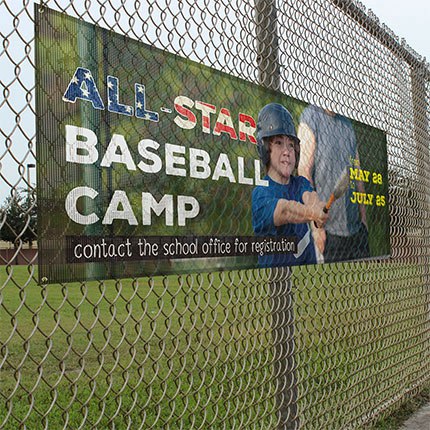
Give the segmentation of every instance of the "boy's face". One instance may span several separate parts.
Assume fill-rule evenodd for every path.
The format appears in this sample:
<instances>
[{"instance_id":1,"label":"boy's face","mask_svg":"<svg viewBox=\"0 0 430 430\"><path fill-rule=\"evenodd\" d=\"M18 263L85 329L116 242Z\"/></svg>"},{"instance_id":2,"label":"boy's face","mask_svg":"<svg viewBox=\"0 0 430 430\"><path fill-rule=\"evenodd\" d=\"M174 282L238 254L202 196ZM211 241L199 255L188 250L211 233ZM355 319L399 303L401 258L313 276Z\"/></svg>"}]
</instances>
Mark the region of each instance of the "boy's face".
<instances>
[{"instance_id":1,"label":"boy's face","mask_svg":"<svg viewBox=\"0 0 430 430\"><path fill-rule=\"evenodd\" d=\"M271 137L269 142L270 158L268 173L273 180L279 183L285 184L289 183L290 177L295 168L296 157L295 154L295 143L293 139L284 135L280 135Z\"/></svg>"}]
</instances>

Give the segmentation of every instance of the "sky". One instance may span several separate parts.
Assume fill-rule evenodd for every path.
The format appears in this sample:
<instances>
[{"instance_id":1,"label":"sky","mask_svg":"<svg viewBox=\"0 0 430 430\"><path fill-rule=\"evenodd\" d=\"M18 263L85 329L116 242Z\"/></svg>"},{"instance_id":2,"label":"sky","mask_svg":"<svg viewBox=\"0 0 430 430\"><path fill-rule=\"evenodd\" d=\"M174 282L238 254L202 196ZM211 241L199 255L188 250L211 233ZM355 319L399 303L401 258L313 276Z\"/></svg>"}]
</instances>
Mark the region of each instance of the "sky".
<instances>
[{"instance_id":1,"label":"sky","mask_svg":"<svg viewBox=\"0 0 430 430\"><path fill-rule=\"evenodd\" d=\"M407 44L422 56L426 57L426 61L430 63L430 0L360 0L366 8L371 9L375 15L379 18L380 22L385 23L398 36L405 39Z\"/></svg>"}]
</instances>

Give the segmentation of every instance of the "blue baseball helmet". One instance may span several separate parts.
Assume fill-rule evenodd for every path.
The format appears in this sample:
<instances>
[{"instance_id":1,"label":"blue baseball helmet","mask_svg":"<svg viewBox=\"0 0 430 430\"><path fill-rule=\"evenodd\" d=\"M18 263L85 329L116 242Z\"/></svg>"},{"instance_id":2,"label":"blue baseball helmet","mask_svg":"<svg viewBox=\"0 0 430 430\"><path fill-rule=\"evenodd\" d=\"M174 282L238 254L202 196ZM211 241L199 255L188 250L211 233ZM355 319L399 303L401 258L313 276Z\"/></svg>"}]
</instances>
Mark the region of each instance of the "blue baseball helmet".
<instances>
[{"instance_id":1,"label":"blue baseball helmet","mask_svg":"<svg viewBox=\"0 0 430 430\"><path fill-rule=\"evenodd\" d=\"M295 143L296 167L298 167L300 155L300 141L297 136L292 116L288 110L283 105L276 103L270 103L262 108L258 114L257 127L257 147L258 153L263 164L268 165L270 158L270 153L268 143L266 138L279 135L285 135L293 139Z\"/></svg>"}]
</instances>

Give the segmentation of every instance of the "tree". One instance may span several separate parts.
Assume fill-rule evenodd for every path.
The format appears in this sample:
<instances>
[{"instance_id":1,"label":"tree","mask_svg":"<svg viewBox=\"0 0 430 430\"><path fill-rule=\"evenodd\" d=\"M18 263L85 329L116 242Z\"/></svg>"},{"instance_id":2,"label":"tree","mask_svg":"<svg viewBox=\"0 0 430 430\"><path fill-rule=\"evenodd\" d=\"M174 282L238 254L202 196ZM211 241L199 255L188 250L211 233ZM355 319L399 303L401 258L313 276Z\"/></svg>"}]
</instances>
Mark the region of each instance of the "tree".
<instances>
[{"instance_id":1,"label":"tree","mask_svg":"<svg viewBox=\"0 0 430 430\"><path fill-rule=\"evenodd\" d=\"M13 243L16 249L22 242L28 242L30 247L37 236L37 205L34 191L21 190L14 193L14 195L7 198L0 209L0 239Z\"/></svg>"}]
</instances>

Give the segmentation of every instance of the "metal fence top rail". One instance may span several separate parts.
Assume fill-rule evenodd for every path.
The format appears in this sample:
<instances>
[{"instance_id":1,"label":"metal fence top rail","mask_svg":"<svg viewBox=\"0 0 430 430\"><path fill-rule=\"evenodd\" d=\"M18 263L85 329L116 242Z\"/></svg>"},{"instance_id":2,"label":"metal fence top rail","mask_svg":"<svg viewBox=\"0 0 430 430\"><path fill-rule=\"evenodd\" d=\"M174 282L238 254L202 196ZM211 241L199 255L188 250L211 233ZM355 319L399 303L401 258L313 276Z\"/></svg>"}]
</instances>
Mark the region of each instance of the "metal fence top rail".
<instances>
[{"instance_id":1,"label":"metal fence top rail","mask_svg":"<svg viewBox=\"0 0 430 430\"><path fill-rule=\"evenodd\" d=\"M371 9L367 9L359 0L331 0L333 4L354 20L362 25L364 29L368 31L373 36L384 46L388 48L392 52L409 64L414 69L418 69L425 79L430 79L430 65L425 58L420 55L407 44L404 38L400 38L387 26L380 22L379 18L373 13Z\"/></svg>"}]
</instances>

